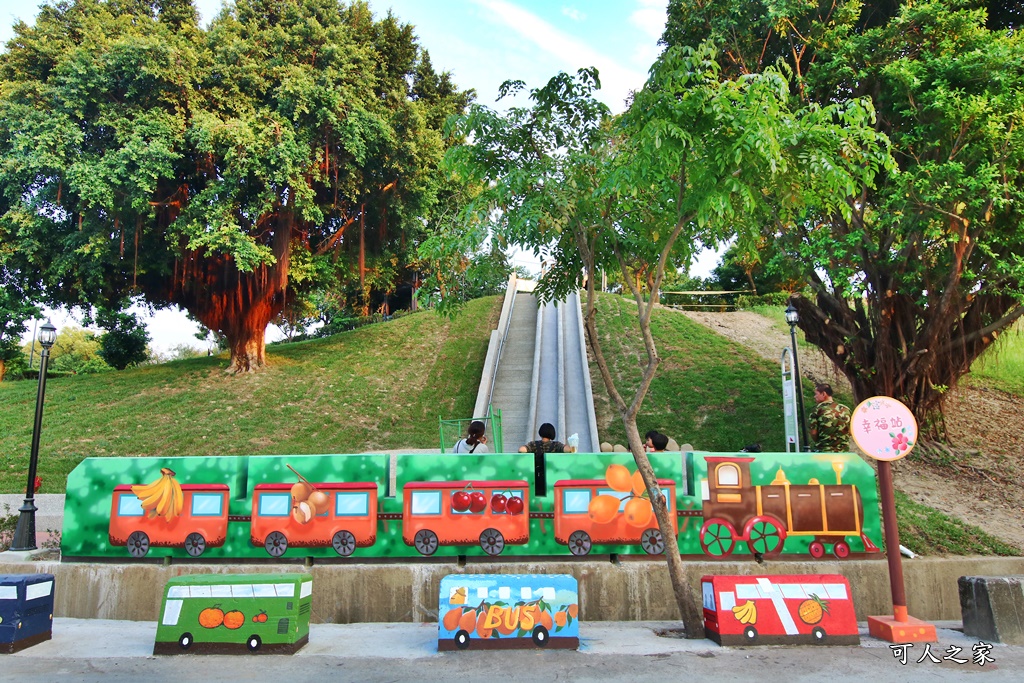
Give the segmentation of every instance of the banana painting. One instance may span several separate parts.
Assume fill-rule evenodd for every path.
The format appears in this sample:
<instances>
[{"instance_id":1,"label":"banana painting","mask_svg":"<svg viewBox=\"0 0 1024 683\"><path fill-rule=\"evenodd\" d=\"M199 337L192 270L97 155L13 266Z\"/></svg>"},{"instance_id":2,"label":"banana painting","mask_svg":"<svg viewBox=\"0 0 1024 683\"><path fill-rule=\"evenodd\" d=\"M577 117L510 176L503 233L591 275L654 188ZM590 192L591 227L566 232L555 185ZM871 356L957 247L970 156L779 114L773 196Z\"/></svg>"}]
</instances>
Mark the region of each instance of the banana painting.
<instances>
[{"instance_id":1,"label":"banana painting","mask_svg":"<svg viewBox=\"0 0 1024 683\"><path fill-rule=\"evenodd\" d=\"M743 605L737 605L732 608L732 611L739 622L743 624L755 624L757 619L757 611L755 603L748 599Z\"/></svg>"},{"instance_id":2,"label":"banana painting","mask_svg":"<svg viewBox=\"0 0 1024 683\"><path fill-rule=\"evenodd\" d=\"M175 478L175 472L168 468L161 468L161 478L147 485L132 485L132 492L140 499L142 508L147 511L149 519L161 516L168 522L180 515L184 507L184 498L181 486Z\"/></svg>"}]
</instances>

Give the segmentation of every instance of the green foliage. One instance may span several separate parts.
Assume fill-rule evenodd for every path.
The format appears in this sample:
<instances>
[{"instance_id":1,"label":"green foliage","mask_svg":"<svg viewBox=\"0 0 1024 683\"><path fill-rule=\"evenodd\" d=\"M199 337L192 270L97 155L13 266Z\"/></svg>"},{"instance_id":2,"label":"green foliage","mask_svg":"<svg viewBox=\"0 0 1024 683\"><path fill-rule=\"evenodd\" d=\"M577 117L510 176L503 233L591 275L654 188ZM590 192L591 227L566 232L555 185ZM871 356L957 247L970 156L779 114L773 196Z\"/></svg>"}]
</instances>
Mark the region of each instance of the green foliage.
<instances>
[{"instance_id":1,"label":"green foliage","mask_svg":"<svg viewBox=\"0 0 1024 683\"><path fill-rule=\"evenodd\" d=\"M88 374L107 371L113 369L103 359L100 353L101 345L98 337L94 332L72 325L58 330L56 340L50 351L47 376L62 376L54 373L71 374ZM41 350L37 344L35 353L37 369ZM30 344L23 346L22 353L28 356Z\"/></svg>"},{"instance_id":2,"label":"green foliage","mask_svg":"<svg viewBox=\"0 0 1024 683\"><path fill-rule=\"evenodd\" d=\"M106 333L99 337L100 348L97 354L110 366L119 370L145 362L148 358L147 344L151 341L144 324L136 315L119 311L101 313L98 319L99 324L106 328Z\"/></svg>"},{"instance_id":3,"label":"green foliage","mask_svg":"<svg viewBox=\"0 0 1024 683\"><path fill-rule=\"evenodd\" d=\"M154 306L176 304L230 339L233 357L250 341L261 346L265 325L290 302L324 286L354 287L366 306L372 292L390 292L411 275L416 248L429 228L441 182L435 169L448 143L441 130L444 118L463 109L472 94L457 90L448 74L436 74L410 26L391 15L375 19L367 3L336 0L243 0L228 4L206 29L198 27L191 3L126 3L115 0L73 0L43 7L33 27L20 23L0 62L0 229L10 242L14 267L44 282L47 303L112 307L138 293Z\"/></svg>"},{"instance_id":4,"label":"green foliage","mask_svg":"<svg viewBox=\"0 0 1024 683\"><path fill-rule=\"evenodd\" d=\"M788 292L770 292L770 293L758 295L741 295L737 297L736 304L736 308L745 310L760 307L777 307L782 310L787 306L791 294Z\"/></svg>"},{"instance_id":5,"label":"green foliage","mask_svg":"<svg viewBox=\"0 0 1024 683\"><path fill-rule=\"evenodd\" d=\"M1018 321L1014 326L1000 335L997 339L972 367L969 381L974 385L991 386L1024 397L1024 321Z\"/></svg>"},{"instance_id":6,"label":"green foliage","mask_svg":"<svg viewBox=\"0 0 1024 683\"><path fill-rule=\"evenodd\" d=\"M813 298L797 300L803 330L848 376L858 399L881 393L902 399L924 424L941 397L940 387L953 387L997 333L1024 315L1024 231L1020 209L1024 190L1024 35L1010 28L1018 16L1000 4L968 0L886 3L863 3L850 0L833 3L703 2L672 0L664 40L670 45L697 45L708 36L719 46L720 78L743 82L753 74L770 72L779 58L795 76L788 89L792 99L807 110L830 108L838 95L864 98L877 116L877 128L890 139L895 166L887 166L861 193L835 187L849 208L841 212L810 205L796 214L761 217L760 238L778 250L774 262L798 269ZM841 149L844 164L851 158Z\"/></svg>"}]
</instances>

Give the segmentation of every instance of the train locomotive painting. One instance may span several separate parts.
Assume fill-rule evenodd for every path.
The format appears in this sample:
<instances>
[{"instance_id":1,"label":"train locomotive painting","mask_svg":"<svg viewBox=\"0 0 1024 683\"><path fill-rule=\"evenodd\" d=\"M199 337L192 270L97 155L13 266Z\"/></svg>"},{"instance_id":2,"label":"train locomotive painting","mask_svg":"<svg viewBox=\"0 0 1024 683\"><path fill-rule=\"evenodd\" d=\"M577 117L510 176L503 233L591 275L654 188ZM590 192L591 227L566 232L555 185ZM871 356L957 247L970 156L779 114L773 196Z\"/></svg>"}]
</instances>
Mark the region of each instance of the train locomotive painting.
<instances>
[{"instance_id":1,"label":"train locomotive painting","mask_svg":"<svg viewBox=\"0 0 1024 683\"><path fill-rule=\"evenodd\" d=\"M67 561L107 558L142 561L171 556L186 561L257 559L289 561L307 557L328 559L519 556L658 555L664 551L664 542L630 453L548 454L545 475L537 482L533 454L446 455L396 454L174 457L162 458L87 458L68 477L61 553ZM828 552L839 558L876 552L881 536L874 470L855 454L714 453L690 452L650 454L683 556L724 558L744 553L757 557L786 554L818 559ZM164 481L173 472L174 485Z\"/></svg>"}]
</instances>

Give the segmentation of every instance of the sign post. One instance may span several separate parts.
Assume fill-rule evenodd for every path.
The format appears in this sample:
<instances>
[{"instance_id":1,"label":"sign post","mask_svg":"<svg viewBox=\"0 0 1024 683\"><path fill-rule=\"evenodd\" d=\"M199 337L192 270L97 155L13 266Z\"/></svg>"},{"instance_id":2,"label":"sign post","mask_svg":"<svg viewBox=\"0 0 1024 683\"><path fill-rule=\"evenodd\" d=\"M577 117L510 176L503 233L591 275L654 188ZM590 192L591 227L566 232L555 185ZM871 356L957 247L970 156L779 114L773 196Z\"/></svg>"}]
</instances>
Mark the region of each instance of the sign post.
<instances>
[{"instance_id":1,"label":"sign post","mask_svg":"<svg viewBox=\"0 0 1024 683\"><path fill-rule=\"evenodd\" d=\"M872 636L892 643L937 642L935 625L912 617L908 614L897 524L891 462L906 456L917 445L918 427L912 412L901 402L886 396L875 396L862 402L856 407L851 418L851 434L856 444L864 453L878 461L878 477L883 519L883 526L893 605L893 616L868 616L869 632Z\"/></svg>"},{"instance_id":2,"label":"sign post","mask_svg":"<svg viewBox=\"0 0 1024 683\"><path fill-rule=\"evenodd\" d=\"M799 429L794 372L790 349L784 348L782 352L781 363L782 386L784 410L784 422L786 446L786 452L800 452Z\"/></svg>"}]
</instances>

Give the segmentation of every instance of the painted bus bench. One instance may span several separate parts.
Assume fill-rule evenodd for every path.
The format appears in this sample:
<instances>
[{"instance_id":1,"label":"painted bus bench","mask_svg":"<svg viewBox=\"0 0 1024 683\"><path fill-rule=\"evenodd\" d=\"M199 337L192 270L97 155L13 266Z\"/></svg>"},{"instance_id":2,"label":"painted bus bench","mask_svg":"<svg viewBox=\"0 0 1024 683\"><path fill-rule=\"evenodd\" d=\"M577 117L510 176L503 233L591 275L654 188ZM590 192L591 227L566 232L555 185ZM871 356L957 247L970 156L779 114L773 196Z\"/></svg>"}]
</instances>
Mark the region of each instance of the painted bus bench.
<instances>
[{"instance_id":1,"label":"painted bus bench","mask_svg":"<svg viewBox=\"0 0 1024 683\"><path fill-rule=\"evenodd\" d=\"M154 654L227 654L248 651L252 653L293 654L308 642L311 606L312 576L300 573L275 574L208 574L173 577L166 585L155 638Z\"/></svg>"},{"instance_id":2,"label":"painted bus bench","mask_svg":"<svg viewBox=\"0 0 1024 683\"><path fill-rule=\"evenodd\" d=\"M443 577L440 584L439 597L438 650L548 648L579 649L579 601L577 580L569 575L458 574Z\"/></svg>"},{"instance_id":3,"label":"painted bus bench","mask_svg":"<svg viewBox=\"0 0 1024 683\"><path fill-rule=\"evenodd\" d=\"M855 645L860 642L851 590L845 577L838 575L795 575L751 576L724 575L701 577L705 636L721 645L808 644Z\"/></svg>"},{"instance_id":4,"label":"painted bus bench","mask_svg":"<svg viewBox=\"0 0 1024 683\"><path fill-rule=\"evenodd\" d=\"M54 574L29 574L27 575L0 575L0 653L13 653L52 638L54 595Z\"/></svg>"}]
</instances>

